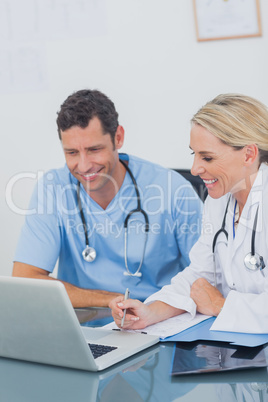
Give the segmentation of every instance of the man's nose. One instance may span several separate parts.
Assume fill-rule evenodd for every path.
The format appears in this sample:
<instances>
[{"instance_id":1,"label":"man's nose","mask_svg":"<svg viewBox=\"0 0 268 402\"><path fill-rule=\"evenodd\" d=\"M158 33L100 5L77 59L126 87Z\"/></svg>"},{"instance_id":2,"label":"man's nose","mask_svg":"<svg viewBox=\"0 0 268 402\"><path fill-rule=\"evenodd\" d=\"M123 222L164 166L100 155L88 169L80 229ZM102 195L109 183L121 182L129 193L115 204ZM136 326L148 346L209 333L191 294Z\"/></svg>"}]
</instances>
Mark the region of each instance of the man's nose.
<instances>
[{"instance_id":1,"label":"man's nose","mask_svg":"<svg viewBox=\"0 0 268 402\"><path fill-rule=\"evenodd\" d=\"M87 155L80 154L78 164L78 168L79 172L85 173L89 171L90 170L92 166L92 162L91 158Z\"/></svg>"}]
</instances>

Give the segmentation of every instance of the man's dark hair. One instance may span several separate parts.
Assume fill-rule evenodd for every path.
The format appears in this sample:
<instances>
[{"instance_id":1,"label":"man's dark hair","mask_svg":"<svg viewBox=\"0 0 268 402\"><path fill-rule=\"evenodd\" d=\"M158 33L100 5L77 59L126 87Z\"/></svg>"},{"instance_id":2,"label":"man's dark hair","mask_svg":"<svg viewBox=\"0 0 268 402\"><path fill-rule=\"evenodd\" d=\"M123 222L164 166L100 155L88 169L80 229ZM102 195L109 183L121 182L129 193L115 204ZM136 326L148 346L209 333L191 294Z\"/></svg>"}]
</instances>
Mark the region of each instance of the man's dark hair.
<instances>
[{"instance_id":1,"label":"man's dark hair","mask_svg":"<svg viewBox=\"0 0 268 402\"><path fill-rule=\"evenodd\" d=\"M97 90L79 90L68 97L61 106L60 110L57 114L58 116L56 121L57 123L59 137L61 141L61 131L64 131L74 126L77 126L81 128L86 128L93 117L98 117L102 125L104 135L105 134L110 134L113 143L118 124L118 114L112 101L104 94Z\"/></svg>"}]
</instances>

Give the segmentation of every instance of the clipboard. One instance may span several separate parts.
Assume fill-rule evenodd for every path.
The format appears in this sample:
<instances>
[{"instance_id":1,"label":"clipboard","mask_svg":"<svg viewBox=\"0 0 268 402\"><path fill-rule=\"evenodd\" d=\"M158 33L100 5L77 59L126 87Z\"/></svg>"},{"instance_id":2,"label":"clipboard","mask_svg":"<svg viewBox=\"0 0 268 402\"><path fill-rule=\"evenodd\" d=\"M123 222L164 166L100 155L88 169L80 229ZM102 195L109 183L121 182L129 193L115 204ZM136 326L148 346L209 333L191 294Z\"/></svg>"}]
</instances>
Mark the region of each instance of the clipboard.
<instances>
[{"instance_id":1,"label":"clipboard","mask_svg":"<svg viewBox=\"0 0 268 402\"><path fill-rule=\"evenodd\" d=\"M226 342L232 345L255 347L259 346L264 345L268 342L268 334L256 334L240 333L220 331L211 331L210 328L216 317L212 317L187 329L177 334L166 338L162 340L165 342L171 341L174 342L190 342L199 341Z\"/></svg>"},{"instance_id":2,"label":"clipboard","mask_svg":"<svg viewBox=\"0 0 268 402\"><path fill-rule=\"evenodd\" d=\"M235 346L220 342L195 342L189 343L179 342L175 344L171 371L171 375L201 374L214 373L219 373L227 371L242 370L255 368L262 369L267 367L268 363L266 357L263 346L253 347L247 347ZM265 369L266 379L267 382L267 370Z\"/></svg>"}]
</instances>

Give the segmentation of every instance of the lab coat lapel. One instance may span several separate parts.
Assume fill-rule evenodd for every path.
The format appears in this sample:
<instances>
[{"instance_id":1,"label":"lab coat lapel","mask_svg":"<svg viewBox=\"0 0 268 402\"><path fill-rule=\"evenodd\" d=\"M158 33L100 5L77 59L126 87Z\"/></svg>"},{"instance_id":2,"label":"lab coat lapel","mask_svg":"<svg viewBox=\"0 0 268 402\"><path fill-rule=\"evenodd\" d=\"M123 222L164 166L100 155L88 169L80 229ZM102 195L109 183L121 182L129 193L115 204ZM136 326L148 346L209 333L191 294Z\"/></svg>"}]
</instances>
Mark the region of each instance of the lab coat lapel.
<instances>
[{"instance_id":1,"label":"lab coat lapel","mask_svg":"<svg viewBox=\"0 0 268 402\"><path fill-rule=\"evenodd\" d=\"M233 214L229 213L226 221L226 226L228 233L228 242L227 253L224 266L225 277L229 288L233 288L234 284L233 273L233 263L235 256L239 249L245 241L248 242L248 248L250 251L251 243L251 237L256 208L259 204L255 202L252 206L251 204L245 205L243 212L241 216L239 224L236 231L235 238L233 238L233 220L234 204L234 200L230 205L230 211L232 207L232 213Z\"/></svg>"},{"instance_id":2,"label":"lab coat lapel","mask_svg":"<svg viewBox=\"0 0 268 402\"><path fill-rule=\"evenodd\" d=\"M232 261L234 253L234 249L233 228L233 216L235 201L236 200L232 197L229 207L227 216L226 221L226 227L228 234L228 246L226 252L227 252L224 269L225 275L226 280L229 287L232 288L233 284L232 269Z\"/></svg>"},{"instance_id":3,"label":"lab coat lapel","mask_svg":"<svg viewBox=\"0 0 268 402\"><path fill-rule=\"evenodd\" d=\"M251 237L254 224L254 221L258 206L259 206L258 217L258 222L261 222L262 216L262 208L263 180L263 173L261 169L260 169L256 178L254 182L245 205L242 212L236 232L235 237L233 243L232 252L230 256L232 258L237 251L241 245L243 241L249 241L249 251L251 246ZM257 229L258 229L258 224Z\"/></svg>"},{"instance_id":4,"label":"lab coat lapel","mask_svg":"<svg viewBox=\"0 0 268 402\"><path fill-rule=\"evenodd\" d=\"M251 248L251 240L253 225L258 205L259 207L258 216L257 231L262 231L262 203L266 201L263 198L263 175L264 173L261 166L248 198L248 199L240 217L240 221L237 228L235 238L233 238L233 223L235 199L232 197L229 207L226 222L226 227L228 234L228 246L226 251L226 255L221 255L221 260L224 261L223 266L225 278L230 289L233 288L234 284L232 272L234 257L243 242L248 242L248 252Z\"/></svg>"}]
</instances>

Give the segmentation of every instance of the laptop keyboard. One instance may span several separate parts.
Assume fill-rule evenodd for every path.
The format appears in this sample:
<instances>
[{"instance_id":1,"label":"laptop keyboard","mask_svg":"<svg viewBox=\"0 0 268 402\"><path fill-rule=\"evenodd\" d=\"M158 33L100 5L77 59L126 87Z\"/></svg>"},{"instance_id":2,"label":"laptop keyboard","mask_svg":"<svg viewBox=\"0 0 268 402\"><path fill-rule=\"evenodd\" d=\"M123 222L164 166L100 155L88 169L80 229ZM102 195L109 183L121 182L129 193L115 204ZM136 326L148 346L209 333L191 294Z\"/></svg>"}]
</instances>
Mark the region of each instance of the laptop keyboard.
<instances>
[{"instance_id":1,"label":"laptop keyboard","mask_svg":"<svg viewBox=\"0 0 268 402\"><path fill-rule=\"evenodd\" d=\"M117 347L104 345L96 344L92 344L88 343L88 345L90 348L93 355L94 359L96 359L101 356L108 353L113 350L117 349Z\"/></svg>"}]
</instances>

